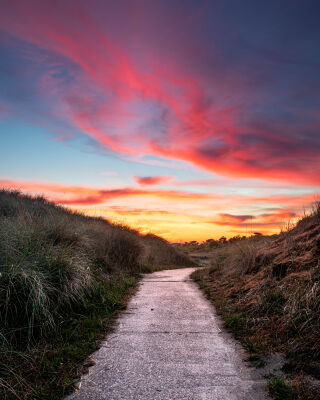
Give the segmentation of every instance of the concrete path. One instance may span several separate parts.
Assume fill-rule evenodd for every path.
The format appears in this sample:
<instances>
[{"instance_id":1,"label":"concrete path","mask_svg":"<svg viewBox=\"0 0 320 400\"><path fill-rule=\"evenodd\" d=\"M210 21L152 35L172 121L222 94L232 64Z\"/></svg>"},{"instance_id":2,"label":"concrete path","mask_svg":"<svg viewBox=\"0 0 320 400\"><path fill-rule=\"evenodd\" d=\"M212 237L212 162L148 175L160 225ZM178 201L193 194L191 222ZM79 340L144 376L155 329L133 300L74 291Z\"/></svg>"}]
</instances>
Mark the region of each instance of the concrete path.
<instances>
[{"instance_id":1,"label":"concrete path","mask_svg":"<svg viewBox=\"0 0 320 400\"><path fill-rule=\"evenodd\" d=\"M90 368L89 374L83 377L80 388L75 394L69 396L68 400L221 400L262 400L267 398L265 391L265 382L254 376L254 370L249 368L243 360L243 353L237 344L225 333L221 331L221 325L212 306L200 291L195 283L190 280L189 276L193 269L183 269L162 271L145 276L137 293L131 300L127 310L120 317L115 331L107 337L101 348L91 357L97 364Z\"/></svg>"}]
</instances>

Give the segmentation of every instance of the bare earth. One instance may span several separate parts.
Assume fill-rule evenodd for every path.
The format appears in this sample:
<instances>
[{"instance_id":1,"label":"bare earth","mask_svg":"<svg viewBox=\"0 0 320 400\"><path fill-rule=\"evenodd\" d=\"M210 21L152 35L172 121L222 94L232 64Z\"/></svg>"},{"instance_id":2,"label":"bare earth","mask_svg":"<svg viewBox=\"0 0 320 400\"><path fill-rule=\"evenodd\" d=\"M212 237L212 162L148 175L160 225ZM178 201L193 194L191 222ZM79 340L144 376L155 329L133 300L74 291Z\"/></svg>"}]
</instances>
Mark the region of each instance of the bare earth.
<instances>
[{"instance_id":1,"label":"bare earth","mask_svg":"<svg viewBox=\"0 0 320 400\"><path fill-rule=\"evenodd\" d=\"M212 306L189 277L193 269L184 269L161 271L145 276L137 293L130 301L127 311L120 316L116 330L107 337L101 348L91 357L96 363L82 380L80 389L67 400L177 400L248 400L252 399L261 400L268 398L265 391L265 381L255 376L256 372L244 362L244 354L238 345L224 332Z\"/></svg>"}]
</instances>

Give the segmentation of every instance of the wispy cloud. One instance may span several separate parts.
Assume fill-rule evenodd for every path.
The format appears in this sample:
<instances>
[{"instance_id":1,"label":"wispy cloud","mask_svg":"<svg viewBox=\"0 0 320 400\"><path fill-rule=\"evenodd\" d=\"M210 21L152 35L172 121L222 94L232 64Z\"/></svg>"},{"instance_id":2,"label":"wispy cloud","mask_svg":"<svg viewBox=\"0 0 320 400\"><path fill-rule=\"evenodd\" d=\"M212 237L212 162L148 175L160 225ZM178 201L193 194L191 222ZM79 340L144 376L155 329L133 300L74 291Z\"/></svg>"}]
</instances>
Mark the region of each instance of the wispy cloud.
<instances>
[{"instance_id":1,"label":"wispy cloud","mask_svg":"<svg viewBox=\"0 0 320 400\"><path fill-rule=\"evenodd\" d=\"M107 189L87 186L71 186L50 183L32 182L19 182L7 180L0 180L0 187L11 189L26 191L41 195L42 194L46 195L57 203L69 205L91 205L104 203L110 199L125 197L155 197L173 201L179 200L190 201L197 199L211 199L222 198L218 195L205 193L196 193L184 191L172 190L150 190L131 187Z\"/></svg>"},{"instance_id":2,"label":"wispy cloud","mask_svg":"<svg viewBox=\"0 0 320 400\"><path fill-rule=\"evenodd\" d=\"M252 215L235 215L227 214L223 213L219 214L217 218L209 222L216 225L227 226L238 228L245 228L246 230L256 228L264 228L267 233L269 229L274 228L279 228L284 225L290 220L294 221L298 216L297 212L290 208L283 208L279 209L276 209L272 212L262 214Z\"/></svg>"},{"instance_id":3,"label":"wispy cloud","mask_svg":"<svg viewBox=\"0 0 320 400\"><path fill-rule=\"evenodd\" d=\"M0 182L0 187L17 190L38 195L44 195L58 204L67 205L93 215L101 215L116 220L126 221L136 227L144 226L146 230L156 231L162 227L171 232L167 237L172 240L213 236L225 234L230 236L229 227L245 233L253 229L258 229L266 233L278 232L280 227L289 220L294 220L303 209L301 208L310 206L316 199L314 195L306 194L299 196L292 196L288 195L264 197L246 196L234 194L227 197L213 193L198 193L186 191L148 188L126 187L106 188L90 186L79 186L40 182L2 180ZM254 202L258 210L253 214L234 214L223 211L236 207L240 209L250 208ZM137 201L144 206L137 207Z\"/></svg>"},{"instance_id":4,"label":"wispy cloud","mask_svg":"<svg viewBox=\"0 0 320 400\"><path fill-rule=\"evenodd\" d=\"M8 2L3 8L0 19L3 30L46 51L52 56L57 55L68 62L63 72L72 76L67 85L58 73L49 71L39 85L39 95L49 95L58 116L64 119L104 148L134 158L150 155L188 162L199 168L232 177L253 178L313 185L320 185L319 150L320 146L319 123L315 102L318 91L312 89L312 82L319 84L318 75L312 68L312 61L302 62L303 52L295 54L298 59L295 63L284 60L292 60L291 55L285 55L286 47L271 51L267 50L270 43L262 43L260 53L250 42L252 34L242 40L243 53L236 50L222 54L222 49L228 49L232 45L227 36L218 34L223 26L223 18L215 20L218 33L209 42L202 37L203 21L195 17L191 29L186 16L195 10L190 3L186 8L172 5L170 14L165 4L154 7L145 2L134 5L126 2L114 4L97 2L95 9L83 2L69 1L58 6L52 3L32 0L27 3L22 1ZM169 26L168 31L180 33L162 40L157 29L161 26ZM139 52L133 52L135 40L127 41L128 32L136 32L139 43ZM273 67L271 60L276 64L287 65L292 75ZM121 23L117 26L113 23L114 15L121 16ZM143 15L133 18L123 9L130 6L133 15ZM187 51L184 44L189 41L194 44ZM309 106L303 108L306 92ZM209 8L214 18L219 14ZM157 45L156 53L150 36ZM217 49L210 45L218 41ZM45 57L38 61L45 65ZM149 35L142 34L146 28ZM104 15L103 24L100 15Z\"/></svg>"}]
</instances>

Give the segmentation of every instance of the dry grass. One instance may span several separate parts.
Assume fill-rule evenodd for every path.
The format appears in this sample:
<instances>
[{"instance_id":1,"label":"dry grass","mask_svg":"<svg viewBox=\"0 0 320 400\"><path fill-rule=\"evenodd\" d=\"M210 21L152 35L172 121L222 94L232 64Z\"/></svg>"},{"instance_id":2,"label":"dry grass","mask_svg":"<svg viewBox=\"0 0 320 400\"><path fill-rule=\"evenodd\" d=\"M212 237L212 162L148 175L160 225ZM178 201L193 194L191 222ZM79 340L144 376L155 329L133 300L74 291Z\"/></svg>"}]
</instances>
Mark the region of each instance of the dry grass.
<instances>
[{"instance_id":1,"label":"dry grass","mask_svg":"<svg viewBox=\"0 0 320 400\"><path fill-rule=\"evenodd\" d=\"M224 318L228 327L248 350L251 359L255 359L260 355L276 352L283 353L287 359L285 369L291 389L287 391L293 399L303 399L303 393L310 399L320 398L319 383L314 385L312 391L307 390L311 380L320 379L320 325L319 321L320 305L320 209L317 205L310 215L304 217L293 227L273 238L260 237L225 245L212 253L213 261L209 269L195 272L194 277L213 301L218 311ZM286 391L285 386L279 381L274 381L273 390Z\"/></svg>"},{"instance_id":2,"label":"dry grass","mask_svg":"<svg viewBox=\"0 0 320 400\"><path fill-rule=\"evenodd\" d=\"M157 236L149 234L142 238L144 250L141 261L144 264L156 266L168 266L173 265L177 266L192 267L196 264L187 256L182 252L172 246L168 247L168 243L163 239Z\"/></svg>"},{"instance_id":3,"label":"dry grass","mask_svg":"<svg viewBox=\"0 0 320 400\"><path fill-rule=\"evenodd\" d=\"M249 273L254 267L256 258L260 249L266 245L271 240L267 237L251 237L246 240L242 240L222 246L214 250L211 254L211 261L210 272L218 272L226 276L231 276L238 277Z\"/></svg>"}]
</instances>

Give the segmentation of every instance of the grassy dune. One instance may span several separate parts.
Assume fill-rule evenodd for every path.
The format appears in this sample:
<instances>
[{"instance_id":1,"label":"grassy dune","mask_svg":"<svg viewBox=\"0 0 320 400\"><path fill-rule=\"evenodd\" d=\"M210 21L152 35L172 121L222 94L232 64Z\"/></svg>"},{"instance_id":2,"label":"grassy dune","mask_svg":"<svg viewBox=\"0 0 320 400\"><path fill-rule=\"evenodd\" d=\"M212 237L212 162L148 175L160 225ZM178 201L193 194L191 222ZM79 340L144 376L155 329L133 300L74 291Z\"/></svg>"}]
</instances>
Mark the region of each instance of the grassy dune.
<instances>
[{"instance_id":1,"label":"grassy dune","mask_svg":"<svg viewBox=\"0 0 320 400\"><path fill-rule=\"evenodd\" d=\"M41 197L33 198L19 193L2 190L0 194L0 399L58 399L73 389L79 376L85 367L84 362L89 354L96 348L99 340L110 326L114 315L125 306L126 300L135 288L141 273L168 267L193 265L188 257L170 246L165 240L153 235L144 236L125 226L111 224L103 219L88 217L55 205Z\"/></svg>"},{"instance_id":2,"label":"grassy dune","mask_svg":"<svg viewBox=\"0 0 320 400\"><path fill-rule=\"evenodd\" d=\"M226 326L242 343L248 351L250 359L261 365L266 355L278 352L286 357L281 373L270 380L270 393L277 399L315 400L320 398L320 243L320 209L318 205L311 214L300 220L296 226L277 236L269 237L254 237L225 244L211 251L211 267L194 272L193 277L215 305L217 310L224 320Z\"/></svg>"}]
</instances>

